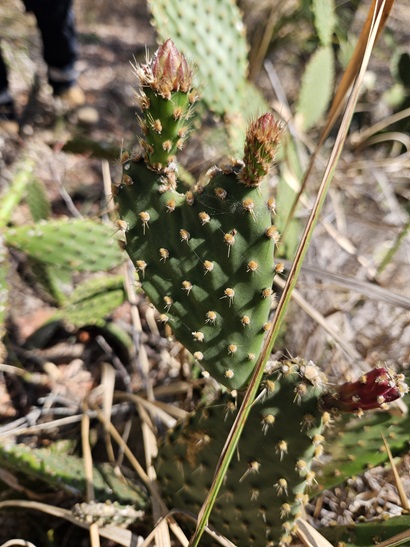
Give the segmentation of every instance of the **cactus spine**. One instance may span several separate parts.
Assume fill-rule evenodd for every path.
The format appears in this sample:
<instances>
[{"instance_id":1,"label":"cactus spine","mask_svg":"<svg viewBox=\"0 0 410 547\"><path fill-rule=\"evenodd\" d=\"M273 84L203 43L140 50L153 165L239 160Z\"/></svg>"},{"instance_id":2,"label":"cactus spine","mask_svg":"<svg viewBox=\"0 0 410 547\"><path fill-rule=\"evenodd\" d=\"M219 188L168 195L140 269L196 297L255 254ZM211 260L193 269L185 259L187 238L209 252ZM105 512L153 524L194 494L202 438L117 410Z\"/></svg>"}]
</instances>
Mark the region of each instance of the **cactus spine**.
<instances>
[{"instance_id":1,"label":"cactus spine","mask_svg":"<svg viewBox=\"0 0 410 547\"><path fill-rule=\"evenodd\" d=\"M248 130L243 161L234 161L228 166L211 168L203 181L185 194L178 191L176 153L183 145L189 129L189 116L197 95L192 86L192 73L185 59L170 40L162 45L148 64L136 67L141 86L140 103L144 116L140 121L144 137L140 140L145 154L124 160L122 183L115 191L121 218L126 228L126 249L138 271L143 288L160 313L160 319L171 326L177 339L187 347L202 366L220 382L235 390L246 385L259 354L272 303L272 281L275 273L273 253L278 234L272 222L273 202L264 196L259 187L272 164L280 133L280 127L271 114L266 114L252 123Z\"/></svg>"}]
</instances>

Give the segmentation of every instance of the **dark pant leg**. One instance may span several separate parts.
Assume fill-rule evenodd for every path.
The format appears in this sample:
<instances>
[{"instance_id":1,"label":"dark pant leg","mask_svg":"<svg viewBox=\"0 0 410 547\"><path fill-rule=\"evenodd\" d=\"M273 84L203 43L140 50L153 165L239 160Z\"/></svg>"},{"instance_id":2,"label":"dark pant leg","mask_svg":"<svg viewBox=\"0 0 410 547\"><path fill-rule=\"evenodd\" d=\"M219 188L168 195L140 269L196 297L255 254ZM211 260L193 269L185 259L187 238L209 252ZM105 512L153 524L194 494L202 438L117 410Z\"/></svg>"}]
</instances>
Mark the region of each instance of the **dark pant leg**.
<instances>
[{"instance_id":1,"label":"dark pant leg","mask_svg":"<svg viewBox=\"0 0 410 547\"><path fill-rule=\"evenodd\" d=\"M49 81L55 93L60 93L75 83L77 76L75 68L75 62L77 59L77 40L73 7L73 0L23 0L27 10L33 12L36 18L38 27L42 35L43 47L43 57L48 66L48 75Z\"/></svg>"},{"instance_id":2,"label":"dark pant leg","mask_svg":"<svg viewBox=\"0 0 410 547\"><path fill-rule=\"evenodd\" d=\"M7 68L1 53L1 46L0 49L0 121L7 120L15 120L15 112L14 107L13 100L9 92L8 87Z\"/></svg>"},{"instance_id":3,"label":"dark pant leg","mask_svg":"<svg viewBox=\"0 0 410 547\"><path fill-rule=\"evenodd\" d=\"M1 45L0 48L0 95L8 90L8 86L7 69L5 63L3 59L1 49Z\"/></svg>"}]
</instances>

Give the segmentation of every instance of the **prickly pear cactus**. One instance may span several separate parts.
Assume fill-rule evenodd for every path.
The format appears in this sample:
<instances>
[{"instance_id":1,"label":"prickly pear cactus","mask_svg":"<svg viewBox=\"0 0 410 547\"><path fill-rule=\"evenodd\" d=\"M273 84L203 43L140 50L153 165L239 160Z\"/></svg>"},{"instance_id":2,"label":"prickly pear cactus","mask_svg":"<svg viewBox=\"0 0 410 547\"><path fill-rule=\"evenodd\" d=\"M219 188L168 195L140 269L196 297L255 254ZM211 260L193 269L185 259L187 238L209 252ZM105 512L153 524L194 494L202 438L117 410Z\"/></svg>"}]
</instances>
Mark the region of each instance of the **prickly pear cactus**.
<instances>
[{"instance_id":1,"label":"prickly pear cactus","mask_svg":"<svg viewBox=\"0 0 410 547\"><path fill-rule=\"evenodd\" d=\"M280 364L275 372L264 378L259 396L251 411L239 443L238 456L232 462L210 518L210 524L237 545L289 545L296 518L302 514L304 505L308 498L306 491L315 484L315 473L311 469L312 461L323 453L323 428L329 421L329 415L320 410L318 402L324 387L324 379L319 370L313 363L297 359ZM211 406L200 409L168 435L164 444L160 446L157 461L157 474L168 506L198 512L209 490L217 462L241 401L225 395Z\"/></svg>"},{"instance_id":2,"label":"prickly pear cactus","mask_svg":"<svg viewBox=\"0 0 410 547\"><path fill-rule=\"evenodd\" d=\"M233 389L243 387L249 379L260 351L272 303L272 282L274 275L274 248L279 235L272 221L273 199L265 198L260 186L272 163L281 128L270 113L253 122L248 130L243 161L235 161L229 166L212 168L194 189L183 194L177 191L176 150L182 147L192 103L196 95L192 87L192 74L184 58L169 39L158 51L150 63L137 68L143 91L140 102L145 115L141 123L145 136L143 140L144 156L125 159L121 186L114 189L126 239L126 250L137 268L143 288L160 313L160 320L170 325L177 339L189 349L199 363L220 382Z\"/></svg>"}]
</instances>

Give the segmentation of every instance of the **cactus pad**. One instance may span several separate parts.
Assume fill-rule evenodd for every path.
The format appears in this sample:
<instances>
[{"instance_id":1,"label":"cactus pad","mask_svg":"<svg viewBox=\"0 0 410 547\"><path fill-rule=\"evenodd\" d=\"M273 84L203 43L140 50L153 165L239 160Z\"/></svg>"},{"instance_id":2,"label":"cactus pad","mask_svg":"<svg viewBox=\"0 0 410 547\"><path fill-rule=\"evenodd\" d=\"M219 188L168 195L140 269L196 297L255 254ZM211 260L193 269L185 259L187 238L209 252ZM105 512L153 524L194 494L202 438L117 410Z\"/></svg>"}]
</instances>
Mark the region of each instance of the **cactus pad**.
<instances>
[{"instance_id":1,"label":"cactus pad","mask_svg":"<svg viewBox=\"0 0 410 547\"><path fill-rule=\"evenodd\" d=\"M50 490L62 492L67 496L74 496L85 497L87 482L84 471L84 463L82 459L76 456L54 452L49 448L31 448L23 444L7 445L3 444L0 448L0 465L14 473L22 484L35 484L38 489L40 482L45 490ZM93 465L93 485L97 501L102 501L114 499L122 503L132 503L141 508L147 504L146 495L143 490L127 484L118 477L110 465Z\"/></svg>"},{"instance_id":2,"label":"cactus pad","mask_svg":"<svg viewBox=\"0 0 410 547\"><path fill-rule=\"evenodd\" d=\"M117 198L122 219L127 223L126 248L138 271L143 288L159 311L161 321L169 322L177 338L217 380L234 389L242 387L250 377L261 347L272 302L272 282L274 274L274 244L277 231L272 224L269 204L257 188L249 187L239 181L238 176L241 171L241 163L224 170L214 169L208 185L185 195L169 189L162 193L163 179L147 168L143 161L130 160L123 165L124 172L132 183L120 189Z\"/></svg>"},{"instance_id":3,"label":"cactus pad","mask_svg":"<svg viewBox=\"0 0 410 547\"><path fill-rule=\"evenodd\" d=\"M60 319L66 323L74 326L78 328L91 325L104 326L106 322L106 317L124 302L123 276L106 276L98 278L94 278L80 284L75 290L63 307L54 315L53 320Z\"/></svg>"},{"instance_id":4,"label":"cactus pad","mask_svg":"<svg viewBox=\"0 0 410 547\"><path fill-rule=\"evenodd\" d=\"M323 445L322 426L326 419L319 409L318 400L323 388L323 377L313 363L300 360L292 360L280 365L275 373L264 377L260 394L252 408L238 446L238 457L233 459L210 518L210 524L237 545L287 545L291 540L295 520L301 513L307 497L304 491L315 483L314 473L311 469L312 460L322 453ZM200 409L170 433L160 448L156 467L159 480L168 505L177 508L198 512L212 482L214 470L241 401L225 395L211 406Z\"/></svg>"},{"instance_id":5,"label":"cactus pad","mask_svg":"<svg viewBox=\"0 0 410 547\"><path fill-rule=\"evenodd\" d=\"M117 241L114 237L115 228L90 220L55 220L8 229L4 237L7 244L25 252L31 257L46 264L51 264L62 269L84 271L99 271L113 268L121 263L122 254Z\"/></svg>"},{"instance_id":6,"label":"cactus pad","mask_svg":"<svg viewBox=\"0 0 410 547\"><path fill-rule=\"evenodd\" d=\"M242 98L245 90L248 67L245 31L240 11L233 0L211 0L204 2L197 0L181 3L176 1L162 0L149 0L149 5L154 19L154 23L161 39L165 40L171 35L178 48L185 52L190 59L194 61L198 71L203 96L209 108L220 114L241 112L243 107Z\"/></svg>"}]
</instances>

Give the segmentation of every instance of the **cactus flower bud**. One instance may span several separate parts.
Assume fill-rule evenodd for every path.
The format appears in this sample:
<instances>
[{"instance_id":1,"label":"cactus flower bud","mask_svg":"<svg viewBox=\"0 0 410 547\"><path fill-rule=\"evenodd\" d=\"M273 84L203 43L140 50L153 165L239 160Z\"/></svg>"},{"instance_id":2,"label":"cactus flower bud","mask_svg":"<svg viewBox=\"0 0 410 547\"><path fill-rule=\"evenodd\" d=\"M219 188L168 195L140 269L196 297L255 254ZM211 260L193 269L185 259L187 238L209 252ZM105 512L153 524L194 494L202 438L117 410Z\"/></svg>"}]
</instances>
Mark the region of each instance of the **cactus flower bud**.
<instances>
[{"instance_id":1,"label":"cactus flower bud","mask_svg":"<svg viewBox=\"0 0 410 547\"><path fill-rule=\"evenodd\" d=\"M322 400L324 407L337 409L344 412L353 412L383 408L388 403L398 399L408 392L408 387L404 380L403 375L397 374L390 369L383 367L378 367L365 374L358 380L354 382L347 382L337 387L333 393L325 395Z\"/></svg>"},{"instance_id":2,"label":"cactus flower bud","mask_svg":"<svg viewBox=\"0 0 410 547\"><path fill-rule=\"evenodd\" d=\"M239 176L241 182L247 186L254 187L259 185L272 166L282 130L281 124L275 118L271 113L267 113L251 123L247 132L244 151L244 165Z\"/></svg>"},{"instance_id":3,"label":"cactus flower bud","mask_svg":"<svg viewBox=\"0 0 410 547\"><path fill-rule=\"evenodd\" d=\"M163 97L169 99L172 92L180 91L187 93L191 90L193 82L192 72L184 55L180 52L170 38L159 47L150 63L139 67L138 74L142 85L151 87L156 92Z\"/></svg>"}]
</instances>

